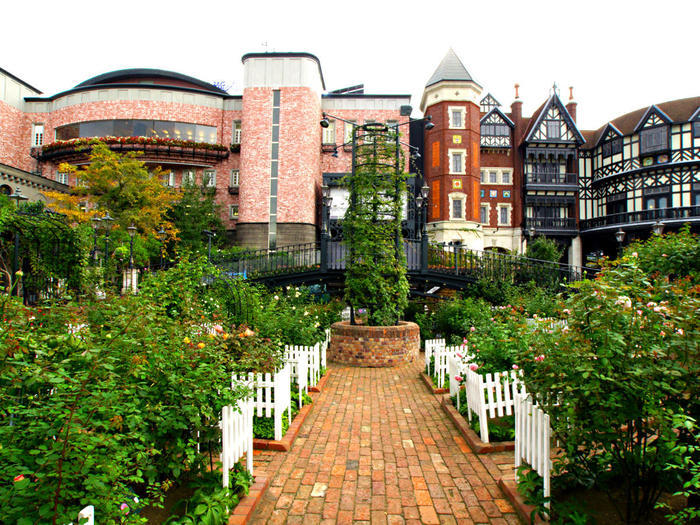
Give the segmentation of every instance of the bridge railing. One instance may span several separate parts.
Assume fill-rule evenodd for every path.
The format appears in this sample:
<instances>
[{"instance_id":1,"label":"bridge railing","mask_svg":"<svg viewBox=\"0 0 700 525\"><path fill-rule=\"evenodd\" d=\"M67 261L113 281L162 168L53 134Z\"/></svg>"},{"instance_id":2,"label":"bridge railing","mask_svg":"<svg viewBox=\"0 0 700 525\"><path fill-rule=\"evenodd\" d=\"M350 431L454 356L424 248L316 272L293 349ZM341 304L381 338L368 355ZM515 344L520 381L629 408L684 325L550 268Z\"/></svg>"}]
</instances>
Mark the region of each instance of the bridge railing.
<instances>
[{"instance_id":1,"label":"bridge railing","mask_svg":"<svg viewBox=\"0 0 700 525\"><path fill-rule=\"evenodd\" d=\"M263 249L246 251L224 260L217 260L213 261L224 273L242 275L252 278L276 275L282 275L310 271L320 268L321 262L321 255L320 244L316 242L308 243L278 248L274 250Z\"/></svg>"},{"instance_id":2,"label":"bridge railing","mask_svg":"<svg viewBox=\"0 0 700 525\"><path fill-rule=\"evenodd\" d=\"M592 277L597 273L596 269L574 266L494 252L473 250L460 246L451 246L443 244L428 244L428 271L466 277L475 280L480 278L510 282L516 284L533 281L541 286L550 287L557 287L560 283L576 281Z\"/></svg>"}]
</instances>

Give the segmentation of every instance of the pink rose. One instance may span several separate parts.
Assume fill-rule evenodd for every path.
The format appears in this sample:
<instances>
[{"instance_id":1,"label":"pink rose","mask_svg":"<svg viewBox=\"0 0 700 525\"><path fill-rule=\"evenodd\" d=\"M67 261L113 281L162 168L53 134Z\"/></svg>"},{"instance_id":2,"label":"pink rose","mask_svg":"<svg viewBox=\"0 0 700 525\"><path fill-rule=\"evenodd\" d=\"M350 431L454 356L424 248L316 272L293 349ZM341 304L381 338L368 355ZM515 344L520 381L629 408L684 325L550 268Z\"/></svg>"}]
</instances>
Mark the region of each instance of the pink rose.
<instances>
[{"instance_id":1,"label":"pink rose","mask_svg":"<svg viewBox=\"0 0 700 525\"><path fill-rule=\"evenodd\" d=\"M460 382L464 379L461 376L457 375L455 375L454 378L456 381Z\"/></svg>"},{"instance_id":2,"label":"pink rose","mask_svg":"<svg viewBox=\"0 0 700 525\"><path fill-rule=\"evenodd\" d=\"M518 370L519 368L520 367L516 364L513 364L512 367L513 370Z\"/></svg>"},{"instance_id":3,"label":"pink rose","mask_svg":"<svg viewBox=\"0 0 700 525\"><path fill-rule=\"evenodd\" d=\"M473 325L470 329L471 332L475 332L476 330L476 329Z\"/></svg>"},{"instance_id":4,"label":"pink rose","mask_svg":"<svg viewBox=\"0 0 700 525\"><path fill-rule=\"evenodd\" d=\"M469 365L470 370L475 371L480 367L477 364L473 363Z\"/></svg>"}]
</instances>

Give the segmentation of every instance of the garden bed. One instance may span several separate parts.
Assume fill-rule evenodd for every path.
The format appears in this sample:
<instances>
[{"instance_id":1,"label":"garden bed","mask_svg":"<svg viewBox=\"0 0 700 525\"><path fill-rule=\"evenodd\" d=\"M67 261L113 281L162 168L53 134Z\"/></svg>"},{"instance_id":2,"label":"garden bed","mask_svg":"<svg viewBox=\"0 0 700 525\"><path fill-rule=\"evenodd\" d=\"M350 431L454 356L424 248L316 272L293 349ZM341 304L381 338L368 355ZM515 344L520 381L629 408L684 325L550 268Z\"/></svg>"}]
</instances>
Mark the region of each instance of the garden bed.
<instances>
[{"instance_id":1,"label":"garden bed","mask_svg":"<svg viewBox=\"0 0 700 525\"><path fill-rule=\"evenodd\" d=\"M293 392L292 397L292 422L284 432L281 440L272 439L261 437L254 437L253 442L253 448L257 450L269 450L286 452L290 449L299 432L301 426L306 418L312 407L312 399L310 395L305 394L304 406L300 410L296 408L299 402L294 399L295 395ZM260 435L260 420L267 420L271 423L273 418L262 418L254 417L254 434ZM286 411L282 418L284 431L284 425L287 420ZM269 423L262 423L268 426Z\"/></svg>"},{"instance_id":2,"label":"garden bed","mask_svg":"<svg viewBox=\"0 0 700 525\"><path fill-rule=\"evenodd\" d=\"M448 395L444 395L442 402L443 409L456 426L462 436L473 451L478 454L515 450L515 445L514 441L509 441L486 443L480 439L479 435L469 426L469 422L459 412Z\"/></svg>"}]
</instances>

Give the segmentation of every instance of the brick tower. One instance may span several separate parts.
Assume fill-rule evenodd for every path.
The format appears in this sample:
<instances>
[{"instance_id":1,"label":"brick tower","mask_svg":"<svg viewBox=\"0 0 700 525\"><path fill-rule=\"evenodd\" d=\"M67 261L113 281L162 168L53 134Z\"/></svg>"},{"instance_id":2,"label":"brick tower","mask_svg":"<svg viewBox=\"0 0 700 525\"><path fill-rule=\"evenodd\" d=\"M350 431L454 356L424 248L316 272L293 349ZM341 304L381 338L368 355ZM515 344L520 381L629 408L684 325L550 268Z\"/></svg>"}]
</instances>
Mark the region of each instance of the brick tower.
<instances>
[{"instance_id":1,"label":"brick tower","mask_svg":"<svg viewBox=\"0 0 700 525\"><path fill-rule=\"evenodd\" d=\"M432 115L433 129L425 131L425 157L424 172L431 191L428 212L428 232L432 240L438 242L455 242L473 249L483 249L483 238L481 234L480 215L480 104L482 88L471 76L455 53L451 48L425 86L420 108L425 115Z\"/></svg>"},{"instance_id":2,"label":"brick tower","mask_svg":"<svg viewBox=\"0 0 700 525\"><path fill-rule=\"evenodd\" d=\"M325 88L319 60L310 53L252 53L242 56L244 70L243 111L241 129L240 201L246 204L241 207L237 230L239 244L251 248L273 248L316 241L316 201L321 181L320 157L321 145L321 131L318 123L321 117L321 94Z\"/></svg>"}]
</instances>

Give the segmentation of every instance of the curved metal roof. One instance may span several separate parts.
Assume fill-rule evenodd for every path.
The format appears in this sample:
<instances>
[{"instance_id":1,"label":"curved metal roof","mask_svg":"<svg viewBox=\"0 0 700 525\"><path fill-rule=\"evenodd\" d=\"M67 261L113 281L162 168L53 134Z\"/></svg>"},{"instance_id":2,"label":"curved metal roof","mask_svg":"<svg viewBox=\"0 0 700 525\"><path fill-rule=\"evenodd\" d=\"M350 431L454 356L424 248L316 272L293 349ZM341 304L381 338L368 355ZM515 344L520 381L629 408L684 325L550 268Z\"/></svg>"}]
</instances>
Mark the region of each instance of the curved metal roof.
<instances>
[{"instance_id":1,"label":"curved metal roof","mask_svg":"<svg viewBox=\"0 0 700 525\"><path fill-rule=\"evenodd\" d=\"M152 77L174 80L191 84L203 90L226 95L226 91L211 84L187 75L175 72L165 70L145 68L133 68L129 69L118 70L95 76L77 85L76 87L81 87L113 83L119 83L119 80L133 78L154 78ZM169 84L162 84L166 86Z\"/></svg>"}]
</instances>

